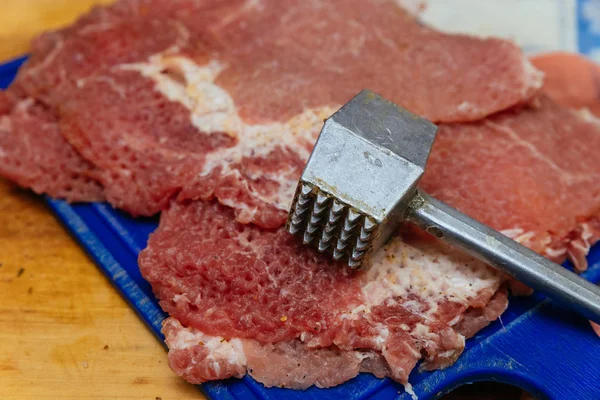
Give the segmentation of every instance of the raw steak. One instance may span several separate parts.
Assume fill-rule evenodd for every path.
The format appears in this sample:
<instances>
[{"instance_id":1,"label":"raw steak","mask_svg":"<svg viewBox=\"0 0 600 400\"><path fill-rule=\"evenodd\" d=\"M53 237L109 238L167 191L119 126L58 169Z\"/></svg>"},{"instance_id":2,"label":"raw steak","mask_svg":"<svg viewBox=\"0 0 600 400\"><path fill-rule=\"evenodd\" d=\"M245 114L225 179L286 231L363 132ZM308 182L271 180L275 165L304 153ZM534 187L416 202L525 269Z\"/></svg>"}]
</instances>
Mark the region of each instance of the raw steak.
<instances>
[{"instance_id":1,"label":"raw steak","mask_svg":"<svg viewBox=\"0 0 600 400\"><path fill-rule=\"evenodd\" d=\"M583 115L560 106L546 98L540 98L536 104L526 108L505 112L477 123L443 125L436 140L422 185L431 194L551 259L561 262L568 256L580 271L587 267L585 256L591 245L600 238L600 160L595 154L600 147L600 125Z\"/></svg>"},{"instance_id":2,"label":"raw steak","mask_svg":"<svg viewBox=\"0 0 600 400\"><path fill-rule=\"evenodd\" d=\"M342 383L354 377L360 372L368 372L380 378L393 375L390 366L380 352L364 350L343 350L336 346L321 348L310 347L299 339L266 344L250 339L236 338L226 339L220 336L209 336L194 328L184 328L175 318L168 318L163 325L163 330L169 350L169 364L176 373L192 383L200 383L210 380L232 377L241 377L248 373L268 387L275 386L296 389L304 389L314 385L318 387L331 387ZM486 307L468 309L455 329L467 338L497 318L505 310L507 302L506 292L502 290L497 292ZM456 343L446 343L449 353L458 355L461 349L455 347ZM442 364L427 364L428 369L443 367ZM441 362L453 361L441 358L437 359ZM406 388L410 391L410 385L405 383Z\"/></svg>"},{"instance_id":3,"label":"raw steak","mask_svg":"<svg viewBox=\"0 0 600 400\"><path fill-rule=\"evenodd\" d=\"M589 110L596 118L600 116L600 66L583 56L569 53L552 53L532 58L533 63L545 73L546 77L543 89L546 94L561 105L574 109ZM587 253L592 244L598 240L599 225L592 231L588 230L587 238L581 236L576 240L580 266L583 261L583 255ZM600 325L590 322L596 333L600 336ZM589 119L593 121L595 117L589 116Z\"/></svg>"},{"instance_id":4,"label":"raw steak","mask_svg":"<svg viewBox=\"0 0 600 400\"><path fill-rule=\"evenodd\" d=\"M228 339L218 336L210 336L191 328L184 328L176 319L170 318L164 322L163 329L170 352L169 361L172 369L192 383L201 383L208 380L223 379L231 377L241 377L248 372L256 379L268 386L276 386L297 389L304 389L314 385L321 387L328 387L340 384L354 377L360 372L370 372L381 378L389 375L388 367L381 355L372 351L345 351L334 347L318 349L310 349L299 340L264 344L251 339Z\"/></svg>"},{"instance_id":5,"label":"raw steak","mask_svg":"<svg viewBox=\"0 0 600 400\"><path fill-rule=\"evenodd\" d=\"M243 119L258 122L286 121L306 109L344 103L361 89L367 86L391 98L417 113L435 121L451 122L478 119L522 102L535 93L541 83L540 76L516 46L506 41L495 39L483 40L466 36L444 34L422 25L391 0L348 1L236 0L177 1L149 0L122 0L112 7L99 8L67 29L42 36L34 45L34 54L18 81L32 94L48 95L50 101L59 84L70 84L120 64L146 60L150 55L162 52L188 55L202 65L216 60L224 67L215 82L233 97Z\"/></svg>"},{"instance_id":6,"label":"raw steak","mask_svg":"<svg viewBox=\"0 0 600 400\"><path fill-rule=\"evenodd\" d=\"M252 339L234 338L226 339L220 336L211 336L193 328L184 328L175 318L168 318L163 325L163 330L169 350L169 364L176 373L192 383L200 383L209 380L240 377L247 373L267 386L276 386L297 389L305 389L312 385L320 387L328 387L340 384L354 377L360 372L368 372L380 378L393 375L387 362L380 352L363 350L342 350L336 346L321 348L310 347L299 339L265 344ZM468 309L454 329L458 332L468 338L497 318L505 310L507 303L506 291L501 290L496 293L486 307ZM426 369L441 368L454 359L446 359L442 357L437 360L440 364L430 363L425 365ZM446 343L450 354L458 356L461 343ZM410 391L410 385L405 383L406 388Z\"/></svg>"},{"instance_id":7,"label":"raw steak","mask_svg":"<svg viewBox=\"0 0 600 400\"><path fill-rule=\"evenodd\" d=\"M94 168L80 156L60 134L56 118L46 107L31 98L21 98L13 92L0 92L0 174L39 194L45 193L53 197L62 198L72 201L103 201L102 188L94 178Z\"/></svg>"},{"instance_id":8,"label":"raw steak","mask_svg":"<svg viewBox=\"0 0 600 400\"><path fill-rule=\"evenodd\" d=\"M89 160L101 170L100 178L109 202L134 214L152 215L167 206L169 199L216 199L236 209L238 221L273 228L283 224L291 192L324 118L366 86L433 120L445 122L474 120L529 100L541 86L541 77L515 45L505 41L443 34L422 25L391 0L309 1L252 0L246 1L143 1L125 0L112 7L101 8L65 30L44 35L35 42L32 58L16 81L30 95L59 110L62 134Z\"/></svg>"},{"instance_id":9,"label":"raw steak","mask_svg":"<svg viewBox=\"0 0 600 400\"><path fill-rule=\"evenodd\" d=\"M299 341L308 348L368 349L382 355L393 378L404 382L422 352L426 357L425 368L442 367L454 362L462 347L461 338L471 336L501 313L506 305L504 292L496 292L500 297L485 307L503 279L479 263L463 260L459 254L411 232L395 239L381 254L374 268L367 273L353 275L295 243L292 238L280 231L268 231L233 223L231 212L214 204L174 205L163 214L159 228L140 257L141 272L151 282L163 308L186 328L166 329L167 337L176 337L180 329L191 329L201 335L254 340L263 343ZM580 246L582 242L592 244L598 237L599 168L590 156L600 141L600 126L544 98L540 98L537 105L503 113L477 123L442 126L424 183L425 188L435 195L551 258L561 262L569 254L579 268L583 268L587 247ZM176 371L192 381L210 379L211 352L197 353L190 346L176 349L171 356ZM189 364L202 365L204 376ZM572 144L567 150L563 144L567 139Z\"/></svg>"},{"instance_id":10,"label":"raw steak","mask_svg":"<svg viewBox=\"0 0 600 400\"><path fill-rule=\"evenodd\" d=\"M363 370L385 375L404 383L419 359L424 358L423 369L444 367L455 361L463 349L465 336L472 334L498 316L507 307L506 291L497 292L504 278L481 263L439 243L409 235L396 237L379 253L373 267L367 272L355 273L299 244L281 228L271 231L235 222L232 210L214 203L195 202L186 205L175 203L162 214L159 228L151 237L139 260L142 273L151 284L163 307L171 316L164 329L171 350L170 359L174 370L193 382L243 375L247 369L265 384L301 388L314 384L327 386L339 383ZM304 369L321 358L353 359L339 375L327 369L312 371L306 381L300 378L312 368ZM264 359L247 355L257 351L267 355L275 363L286 363L289 375L272 374ZM491 308L484 309L496 292ZM235 350L237 357L227 356Z\"/></svg>"},{"instance_id":11,"label":"raw steak","mask_svg":"<svg viewBox=\"0 0 600 400\"><path fill-rule=\"evenodd\" d=\"M531 59L532 63L545 74L543 89L545 93L559 104L575 109L587 108L595 115L600 117L600 66L584 56L577 54L558 52L535 56Z\"/></svg>"}]
</instances>

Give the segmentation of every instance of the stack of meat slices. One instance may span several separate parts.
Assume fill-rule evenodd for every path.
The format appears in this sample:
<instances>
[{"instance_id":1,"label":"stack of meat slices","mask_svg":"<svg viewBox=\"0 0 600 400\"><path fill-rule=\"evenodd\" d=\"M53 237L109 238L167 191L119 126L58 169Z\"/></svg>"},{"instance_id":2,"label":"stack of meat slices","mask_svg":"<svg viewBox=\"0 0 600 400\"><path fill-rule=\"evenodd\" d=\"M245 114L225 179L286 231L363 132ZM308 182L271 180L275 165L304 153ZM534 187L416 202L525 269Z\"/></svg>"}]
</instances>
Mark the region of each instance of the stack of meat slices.
<instances>
[{"instance_id":1,"label":"stack of meat slices","mask_svg":"<svg viewBox=\"0 0 600 400\"><path fill-rule=\"evenodd\" d=\"M423 25L392 0L295 1L289 0L122 0L110 7L98 8L66 29L44 34L34 42L31 57L0 101L0 173L27 188L73 201L105 200L137 216L162 213L159 227L140 256L140 269L171 317L163 325L173 371L193 383L249 374L266 385L296 388L336 386L363 371L407 384L409 373L422 358L421 369L445 368L459 357L466 339L502 314L508 303L505 276L409 227L399 233L377 254L371 269L354 273L298 244L282 228L295 186L324 119L363 88L368 88L441 125L423 186L432 194L558 262L570 257L583 270L588 249L600 236L600 161L593 152L600 147L600 126L588 116L557 105L540 93L542 76L513 44L502 40L443 34Z\"/></svg>"}]
</instances>

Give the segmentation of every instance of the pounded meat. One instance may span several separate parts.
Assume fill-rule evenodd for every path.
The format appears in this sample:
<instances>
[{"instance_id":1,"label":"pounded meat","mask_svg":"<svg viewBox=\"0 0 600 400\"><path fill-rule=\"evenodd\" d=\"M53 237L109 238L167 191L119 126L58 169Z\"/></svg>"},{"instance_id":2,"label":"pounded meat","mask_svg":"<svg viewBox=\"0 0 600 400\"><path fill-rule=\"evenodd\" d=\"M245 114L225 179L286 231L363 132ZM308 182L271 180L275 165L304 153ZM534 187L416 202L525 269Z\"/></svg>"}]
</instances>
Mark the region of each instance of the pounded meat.
<instances>
[{"instance_id":1,"label":"pounded meat","mask_svg":"<svg viewBox=\"0 0 600 400\"><path fill-rule=\"evenodd\" d=\"M269 343L299 339L311 348L337 347L343 350L368 349L382 354L393 378L403 382L420 357L424 355L423 369L445 367L460 355L465 337L473 334L498 316L507 307L506 291L497 291L502 279L480 264L470 264L454 252L413 233L395 239L374 259L375 265L369 272L350 275L344 267L329 268L333 265L300 246L281 231L266 231L233 223L231 212L214 205L199 204L175 205L163 215L159 229L152 237L140 260L143 275L152 283L164 309L185 325L211 335L218 334L233 338L250 338ZM586 156L600 139L597 125L543 97L537 106L503 113L478 123L442 126L424 183L426 189L440 198L556 260L564 259L580 240L593 241L598 210L597 181L598 168ZM322 274L337 274L335 289L328 285ZM568 150L561 146L567 138L573 145ZM244 271L251 271L248 284L244 283ZM474 287L467 285L473 278L480 281ZM564 193L579 193L576 200Z\"/></svg>"},{"instance_id":2,"label":"pounded meat","mask_svg":"<svg viewBox=\"0 0 600 400\"><path fill-rule=\"evenodd\" d=\"M209 334L230 337L249 335L263 341L279 341L296 337L300 332L313 331L319 332L325 321L330 320L341 303L351 308L358 305L358 286L349 271L338 264L331 264L327 258L295 244L294 239L280 230L276 232L262 231L253 226L237 224L232 221L230 211L214 204L194 203L186 206L175 204L161 215L161 226L150 237L148 246L140 255L140 267L146 279L151 282L163 308L187 326L194 326ZM280 294L284 296L276 301Z\"/></svg>"},{"instance_id":3,"label":"pounded meat","mask_svg":"<svg viewBox=\"0 0 600 400\"><path fill-rule=\"evenodd\" d=\"M533 58L534 64L544 71L546 78L543 89L546 94L560 105L580 111L579 116L593 124L598 125L600 113L600 97L598 88L600 87L600 67L595 63L581 55L565 53L552 53L545 55L541 55ZM568 255L578 269L583 271L587 264L585 257L592 245L600 239L600 217L597 209L595 215L570 232L566 238ZM591 169L597 168L596 158L590 155L583 155L582 159L588 160ZM596 116L588 114L588 110ZM592 141L591 146L597 145Z\"/></svg>"},{"instance_id":4,"label":"pounded meat","mask_svg":"<svg viewBox=\"0 0 600 400\"><path fill-rule=\"evenodd\" d=\"M600 325L597 324L593 322L590 322L592 326L592 327L596 333L600 336Z\"/></svg>"},{"instance_id":5,"label":"pounded meat","mask_svg":"<svg viewBox=\"0 0 600 400\"><path fill-rule=\"evenodd\" d=\"M209 336L194 328L186 328L174 318L168 318L163 325L163 330L169 350L169 362L172 369L187 380L196 384L215 379L224 379L232 376L240 377L247 373L268 387L276 386L297 389L305 389L313 385L320 387L331 387L342 383L354 377L360 372L370 373L380 378L393 375L389 365L380 352L360 350L342 350L336 346L324 348L311 348L298 339L275 343L264 344L251 339L235 338L226 339L219 336ZM505 310L507 303L506 290L499 290L485 308L471 308L466 311L457 325L457 329L467 335L466 327L474 333L494 320ZM446 367L455 361L462 351L462 342L457 348L455 343L447 343L450 350L440 354L429 361L421 364L421 370L431 370Z\"/></svg>"},{"instance_id":6,"label":"pounded meat","mask_svg":"<svg viewBox=\"0 0 600 400\"><path fill-rule=\"evenodd\" d=\"M466 36L443 34L420 24L392 0L316 1L269 0L253 1L179 1L171 3L157 0L125 0L112 7L100 8L67 29L42 36L34 45L34 56L23 73L31 91L47 92L39 89L89 76L105 67L145 60L149 55L168 50L185 54L204 63L212 59L226 66L217 83L233 97L243 117L255 121L284 121L309 108L344 103L361 89L367 86L403 104L416 113L436 121L475 120L523 101L533 94L541 83L539 77L519 49L511 43L496 39L483 40ZM493 73L495 81L488 79ZM462 73L468 68L471 74Z\"/></svg>"},{"instance_id":7,"label":"pounded meat","mask_svg":"<svg viewBox=\"0 0 600 400\"><path fill-rule=\"evenodd\" d=\"M71 26L59 31L51 31L43 34L32 42L31 53L28 60L19 72L15 81L27 94L54 106L69 98L72 92L77 90L83 79L94 77L119 64L144 60L153 54L173 49L187 40L186 29L179 22L166 18L143 18L143 4L130 4L132 8L127 12L128 4L133 2L125 1L113 7L98 7ZM156 5L167 2L155 1Z\"/></svg>"},{"instance_id":8,"label":"pounded meat","mask_svg":"<svg viewBox=\"0 0 600 400\"><path fill-rule=\"evenodd\" d=\"M455 329L466 338L470 338L486 326L491 322L496 320L506 309L508 305L507 291L503 289L496 292L487 305L483 308L471 308L464 313L460 322L456 325Z\"/></svg>"},{"instance_id":9,"label":"pounded meat","mask_svg":"<svg viewBox=\"0 0 600 400\"><path fill-rule=\"evenodd\" d=\"M163 307L174 317L165 326L172 368L193 382L242 375L254 364L253 374L268 384L299 387L336 384L363 370L404 382L419 359L426 358L422 368L442 368L453 362L463 349L465 337L486 324L507 306L502 276L477 262L438 243L409 235L397 236L379 254L371 271L355 274L298 245L280 229L294 186L324 117L366 86L434 121L444 123L473 121L528 101L540 87L540 77L517 48L507 42L441 34L419 24L391 1L191 1L125 0L110 8L101 8L65 30L43 36L35 44L34 55L17 80L20 89L58 115L61 133L96 166L110 202L135 214L153 214L173 202L139 260L143 275L150 281ZM539 109L505 112L479 123L444 125L433 156L434 176L424 183L437 196L556 259L575 253L594 237L587 233L595 223L597 193L594 173L581 161L593 146L572 146L564 162L554 136L584 141L597 133L595 125L542 99ZM303 366L326 361L337 367L322 374L293 367L298 359ZM549 196L550 188L581 194L575 204L564 196ZM235 212L215 203L189 203L189 199L216 199ZM512 175L524 177L521 186L510 179ZM540 183L533 176L549 177Z\"/></svg>"},{"instance_id":10,"label":"pounded meat","mask_svg":"<svg viewBox=\"0 0 600 400\"><path fill-rule=\"evenodd\" d=\"M561 105L574 109L581 109L584 116L593 122L598 123L597 119L600 115L600 66L588 59L580 55L565 53L552 53L535 57L531 60L536 66L544 71L546 78L543 89L546 94ZM597 217L584 224L570 234L572 239L568 244L567 250L570 258L575 260L573 264L580 269L587 264L585 257L592 245L600 239L600 218ZM600 336L600 325L590 322L596 333ZM585 114L587 109L597 117Z\"/></svg>"},{"instance_id":11,"label":"pounded meat","mask_svg":"<svg viewBox=\"0 0 600 400\"><path fill-rule=\"evenodd\" d=\"M62 134L89 160L101 169L101 180L111 203L136 215L150 215L163 209L171 198L207 200L216 197L221 203L236 208L238 221L270 228L283 224L292 190L322 124L322 120L366 86L434 121L470 121L527 101L541 85L540 76L515 45L501 40L442 34L422 25L391 0L315 1L190 1L125 0L112 7L101 8L65 30L44 35L35 44L32 58L16 80L27 93L60 110ZM152 177L143 160L153 160Z\"/></svg>"},{"instance_id":12,"label":"pounded meat","mask_svg":"<svg viewBox=\"0 0 600 400\"><path fill-rule=\"evenodd\" d=\"M541 98L536 106L505 112L474 124L443 125L436 140L422 185L429 193L538 252L556 261L563 261L568 255L580 271L586 268L585 254L600 235L600 160L595 155L595 149L600 148L600 125L545 98Z\"/></svg>"},{"instance_id":13,"label":"pounded meat","mask_svg":"<svg viewBox=\"0 0 600 400\"><path fill-rule=\"evenodd\" d=\"M559 104L575 109L587 108L597 116L600 116L600 66L582 55L569 53L557 52L535 56L530 60L539 69L545 73L543 91Z\"/></svg>"},{"instance_id":14,"label":"pounded meat","mask_svg":"<svg viewBox=\"0 0 600 400\"><path fill-rule=\"evenodd\" d=\"M91 159L100 170L99 179L104 187L107 198L114 206L125 210L134 215L151 215L166 207L170 198L174 197L186 185L193 185L197 191L188 193L190 198L210 198L215 190L220 181L212 182L210 176L201 176L205 155L223 149L234 143L234 139L223 133L201 133L193 126L189 113L182 104L171 102L153 89L153 84L135 72L123 71L105 75L102 80L91 80L82 85L86 91L77 92L62 108L63 117L60 121L61 133L77 148L86 159Z\"/></svg>"},{"instance_id":15,"label":"pounded meat","mask_svg":"<svg viewBox=\"0 0 600 400\"><path fill-rule=\"evenodd\" d=\"M269 387L275 386L296 389L305 389L313 385L320 387L331 387L342 383L356 376L360 372L369 372L381 378L389 375L389 369L386 362L380 354L370 351L341 350L336 347L313 349L309 348L299 340L265 344L249 339L228 339L206 335L196 329L183 327L176 319L168 318L163 325L163 332L170 350L169 361L171 368L189 381L197 384L210 380L227 378L233 376L242 377L247 371L258 381Z\"/></svg>"},{"instance_id":16,"label":"pounded meat","mask_svg":"<svg viewBox=\"0 0 600 400\"><path fill-rule=\"evenodd\" d=\"M231 377L241 377L246 374L247 361L242 340L235 338L228 340L220 336L211 336L194 329L184 327L176 320L168 317L163 323L162 331L171 353L169 360L170 367L179 375L196 384L211 380L223 379Z\"/></svg>"},{"instance_id":17,"label":"pounded meat","mask_svg":"<svg viewBox=\"0 0 600 400\"><path fill-rule=\"evenodd\" d=\"M94 168L82 158L60 134L56 119L48 109L31 98L23 99L11 92L0 92L0 174L14 181L23 187L30 188L38 194L44 193L54 197L66 199L70 201L103 201L102 188L94 178Z\"/></svg>"},{"instance_id":18,"label":"pounded meat","mask_svg":"<svg viewBox=\"0 0 600 400\"><path fill-rule=\"evenodd\" d=\"M338 385L357 376L361 369L362 362L365 358L381 360L381 356L373 352L343 351L333 347L321 349L310 349L299 340L269 344L264 344L254 341L247 341L245 347L248 360L249 373L258 381L268 386L276 386L297 389L305 389L313 385L320 387L329 387Z\"/></svg>"},{"instance_id":19,"label":"pounded meat","mask_svg":"<svg viewBox=\"0 0 600 400\"><path fill-rule=\"evenodd\" d=\"M395 238L376 256L374 265L368 272L354 273L301 245L282 229L268 231L234 222L232 211L217 204L195 202L185 205L174 203L162 214L159 228L149 239L148 247L140 254L140 267L143 275L150 282L164 309L184 326L195 329L205 335L254 340L265 344L295 340L310 348L336 348L347 351L359 349L378 352L385 358L391 377L405 383L411 370L423 355L429 365L445 366L456 358L464 346L464 337L453 328L469 307L484 308L504 279L498 272L439 243L408 236ZM201 380L211 376L206 370L187 371L194 359L199 366L192 368L210 368L203 361L211 353L199 348L191 352L173 352L177 371L184 371Z\"/></svg>"}]
</instances>

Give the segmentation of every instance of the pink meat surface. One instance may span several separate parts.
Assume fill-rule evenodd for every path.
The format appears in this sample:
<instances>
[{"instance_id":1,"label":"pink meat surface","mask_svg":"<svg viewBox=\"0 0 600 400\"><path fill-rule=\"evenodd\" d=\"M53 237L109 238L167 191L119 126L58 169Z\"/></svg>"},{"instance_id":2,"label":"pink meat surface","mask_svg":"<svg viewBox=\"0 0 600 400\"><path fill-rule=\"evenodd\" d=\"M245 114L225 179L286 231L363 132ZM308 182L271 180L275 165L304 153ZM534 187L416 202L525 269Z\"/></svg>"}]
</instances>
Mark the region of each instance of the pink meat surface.
<instances>
[{"instance_id":1,"label":"pink meat surface","mask_svg":"<svg viewBox=\"0 0 600 400\"><path fill-rule=\"evenodd\" d=\"M361 372L370 373L380 378L393 375L389 364L380 352L365 349L351 350L343 350L336 346L321 348L310 347L299 339L295 339L276 343L264 343L251 339L229 338L207 335L197 329L185 327L174 318L168 318L163 325L163 332L170 350L169 355L170 366L176 373L192 383L200 383L210 380L240 377L248 373L258 381L269 387L275 386L296 389L305 389L313 385L320 387L331 387L342 383L354 377ZM486 307L468 309L457 326L456 331L468 338L495 319L505 310L507 303L506 291L500 290L494 296ZM461 347L452 342L445 344L453 357L438 357L435 363L426 364L427 369L442 368L454 361L454 357L460 354Z\"/></svg>"},{"instance_id":2,"label":"pink meat surface","mask_svg":"<svg viewBox=\"0 0 600 400\"><path fill-rule=\"evenodd\" d=\"M292 190L324 118L366 86L434 121L451 122L475 120L529 100L541 86L540 76L517 47L507 41L443 34L420 24L392 0L312 1L161 1L124 0L111 7L99 8L65 30L43 34L34 44L31 58L16 80L26 93L57 110L62 133L100 172L100 179L110 203L135 215L151 215L166 207L170 199L216 199L236 209L238 221L275 229L284 222L289 196L280 194ZM154 165L149 173L148 162Z\"/></svg>"},{"instance_id":3,"label":"pink meat surface","mask_svg":"<svg viewBox=\"0 0 600 400\"><path fill-rule=\"evenodd\" d=\"M368 372L382 378L390 374L388 365L380 354L372 351L341 350L336 347L311 349L299 340L295 340L264 344L251 339L225 339L221 337L211 337L195 329L183 327L177 320L170 318L164 322L163 331L170 349L169 362L172 369L192 383L201 383L209 380L229 378L233 376L240 377L248 373L267 386L276 386L297 389L305 389L313 385L320 387L328 387L340 384L354 377L360 372Z\"/></svg>"},{"instance_id":4,"label":"pink meat surface","mask_svg":"<svg viewBox=\"0 0 600 400\"><path fill-rule=\"evenodd\" d=\"M544 53L531 58L532 64L544 73L544 80L543 91L551 98L559 104L576 110L586 108L596 115L600 117L600 65L583 55L563 52Z\"/></svg>"},{"instance_id":5,"label":"pink meat surface","mask_svg":"<svg viewBox=\"0 0 600 400\"><path fill-rule=\"evenodd\" d=\"M600 336L600 325L597 324L593 322L590 322L592 326L592 327L596 333Z\"/></svg>"},{"instance_id":6,"label":"pink meat surface","mask_svg":"<svg viewBox=\"0 0 600 400\"><path fill-rule=\"evenodd\" d=\"M537 104L523 109L508 111L473 124L442 125L434 147L422 185L429 193L488 225L504 233L549 258L561 262L568 256L580 271L587 267L585 257L590 247L600 236L600 159L593 154L600 146L600 125L583 114L569 110L544 97Z\"/></svg>"},{"instance_id":7,"label":"pink meat surface","mask_svg":"<svg viewBox=\"0 0 600 400\"><path fill-rule=\"evenodd\" d=\"M94 178L95 168L84 160L60 134L56 118L46 107L31 98L21 98L11 92L0 92L0 175L7 177L23 187L31 189L39 194L47 194L53 197L66 199L70 201L100 201L104 199L102 188Z\"/></svg>"},{"instance_id":8,"label":"pink meat surface","mask_svg":"<svg viewBox=\"0 0 600 400\"><path fill-rule=\"evenodd\" d=\"M422 25L393 1L387 0L318 1L314 0L302 2L270 0L252 1L233 0L223 1L212 0L200 2L189 0L170 2L155 0L123 0L111 7L99 8L65 30L46 34L34 42L33 57L18 80L31 92L52 97L58 84L70 85L110 67L145 60L151 55L163 52L184 54L201 63L216 59L225 66L217 78L217 84L232 95L243 117L255 121L287 120L308 108L344 103L363 87L370 87L400 103L417 113L435 121L451 122L478 119L522 102L535 93L541 84L540 77L517 47L512 43L497 39L482 39L461 35L447 35ZM468 68L471 74L462 73Z\"/></svg>"},{"instance_id":9,"label":"pink meat surface","mask_svg":"<svg viewBox=\"0 0 600 400\"><path fill-rule=\"evenodd\" d=\"M442 368L454 362L463 349L465 339L497 317L507 306L504 278L486 266L436 242L409 234L397 237L380 252L372 270L353 274L295 243L281 228L297 179L324 118L365 86L442 125L424 186L436 196L557 261L569 255L581 270L585 267L584 255L599 235L597 165L592 158L600 136L596 122L559 107L545 99L519 110L501 111L529 102L541 85L540 75L512 43L443 34L421 25L390 0L307 2L265 0L243 1L191 1L124 0L111 7L99 8L65 30L45 34L34 43L33 56L16 81L26 100L0 99L1 133L27 141L27 135L10 135L16 125L29 123L26 133L43 131L66 161L71 180L61 190L83 196L77 183L83 177L102 194L99 184L86 178L97 177L111 203L134 214L150 215L170 206L139 260L142 273L152 284L163 308L173 316L164 326L172 369L194 383L250 373L265 384L298 388L336 385L363 371L404 382L420 358L424 369ZM52 171L57 158L35 158L2 174L36 190L31 164L57 181ZM11 142L7 154L26 154L32 143ZM62 139L61 134L99 170L94 170ZM326 362L331 368L313 369Z\"/></svg>"},{"instance_id":10,"label":"pink meat surface","mask_svg":"<svg viewBox=\"0 0 600 400\"><path fill-rule=\"evenodd\" d=\"M422 354L425 358L424 368L439 368L449 365L460 355L463 339L472 335L497 317L506 307L505 291L497 291L503 279L496 275L483 279L474 291L470 283L491 272L483 265L462 259L460 255L412 232L395 239L381 253L369 273L352 274L300 246L281 230L264 230L235 222L231 211L215 204L175 204L162 217L160 226L139 259L142 273L151 282L163 308L186 327L208 335L270 343L298 340L310 348L336 348L346 351L367 349L383 356L391 377L403 382ZM600 138L600 126L580 114L560 107L542 97L536 105L496 115L478 123L443 125L435 145L423 186L431 193L551 258L560 261L570 255L580 269L585 266L573 254L581 241L592 242L596 239L599 204L598 167L591 156ZM207 356L191 357L186 347L187 359L202 364ZM199 379L208 379L206 375L190 374ZM572 145L567 149L562 145L568 140ZM581 247L578 254L585 254L587 248ZM181 373L184 363L175 370Z\"/></svg>"},{"instance_id":11,"label":"pink meat surface","mask_svg":"<svg viewBox=\"0 0 600 400\"><path fill-rule=\"evenodd\" d=\"M543 71L545 76L543 91L551 98L559 104L577 110L589 110L596 118L600 117L600 66L582 55L557 52L534 57L532 61L536 67ZM587 264L585 257L592 245L600 239L600 219L596 218L591 224L586 224L571 234L572 239L568 248L570 258L575 259L574 264L581 269ZM590 322L595 332L600 336L600 325ZM590 115L588 119L595 119Z\"/></svg>"},{"instance_id":12,"label":"pink meat surface","mask_svg":"<svg viewBox=\"0 0 600 400\"><path fill-rule=\"evenodd\" d=\"M451 364L462 352L465 336L486 325L504 310L507 303L505 291L497 292L504 278L481 263L438 243L410 236L394 238L378 255L374 265L368 272L354 273L296 242L283 228L267 231L254 226L237 223L231 210L214 203L195 202L187 205L175 203L162 214L159 228L151 237L139 260L142 273L151 284L163 307L175 321L201 335L229 340L250 340L260 344L261 351L274 352L276 363L287 357L281 350L295 343L302 349L329 349L306 357L328 357L339 351L363 351L383 357L386 375L404 383L419 359L424 358L423 368L440 368ZM211 364L223 351L201 345L197 347L174 345L178 340L167 339L171 349L171 363L175 370L193 382L222 378ZM314 376L304 383L300 380L294 387L303 387L314 383L324 386L339 383L342 377L326 380L327 370L322 377ZM289 381L267 372L254 375L269 385L291 385ZM227 376L238 376L244 373L243 363L217 369ZM357 359L342 376L353 376L366 367ZM180 329L165 328L167 337L175 337ZM493 297L499 305L483 311ZM474 321L465 321L463 315L467 311L467 315ZM255 364L247 362L248 368L253 369Z\"/></svg>"}]
</instances>

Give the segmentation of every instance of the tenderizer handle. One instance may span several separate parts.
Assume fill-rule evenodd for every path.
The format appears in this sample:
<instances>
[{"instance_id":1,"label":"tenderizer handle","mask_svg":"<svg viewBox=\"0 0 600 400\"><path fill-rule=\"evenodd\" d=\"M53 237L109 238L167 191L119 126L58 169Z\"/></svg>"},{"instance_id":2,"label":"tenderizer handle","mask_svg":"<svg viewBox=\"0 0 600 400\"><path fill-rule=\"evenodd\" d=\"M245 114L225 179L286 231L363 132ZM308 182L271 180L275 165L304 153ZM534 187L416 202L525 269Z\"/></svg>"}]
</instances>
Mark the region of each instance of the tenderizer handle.
<instances>
[{"instance_id":1,"label":"tenderizer handle","mask_svg":"<svg viewBox=\"0 0 600 400\"><path fill-rule=\"evenodd\" d=\"M471 255L504 272L530 287L544 294L558 303L575 311L595 322L600 323L600 288L565 268L547 259L517 242L458 211L422 191L418 191L408 208L407 219L438 238L462 249Z\"/></svg>"}]
</instances>

